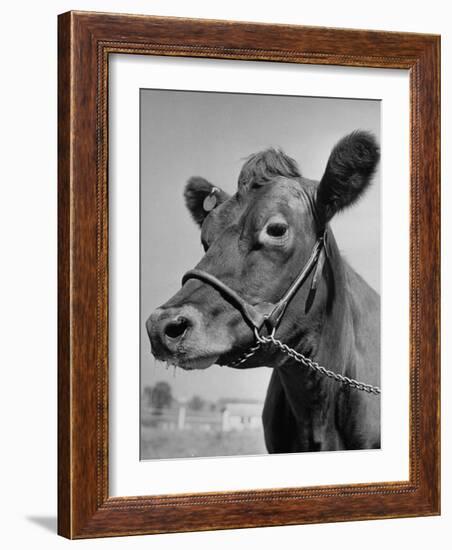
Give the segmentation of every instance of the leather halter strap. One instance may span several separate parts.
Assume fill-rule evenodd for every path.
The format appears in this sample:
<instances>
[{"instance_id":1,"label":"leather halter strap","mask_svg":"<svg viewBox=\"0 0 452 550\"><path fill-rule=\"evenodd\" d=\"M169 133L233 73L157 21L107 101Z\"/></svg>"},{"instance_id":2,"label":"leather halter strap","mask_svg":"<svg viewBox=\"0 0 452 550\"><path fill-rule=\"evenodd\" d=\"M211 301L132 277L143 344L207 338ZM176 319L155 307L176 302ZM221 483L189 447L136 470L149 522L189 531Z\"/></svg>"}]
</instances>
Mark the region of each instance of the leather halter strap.
<instances>
[{"instance_id":1,"label":"leather halter strap","mask_svg":"<svg viewBox=\"0 0 452 550\"><path fill-rule=\"evenodd\" d=\"M249 303L235 291L215 276L205 271L198 269L194 269L186 272L182 279L182 285L190 279L197 279L208 284L216 289L239 310L244 318L253 328L259 332L265 323L270 333L274 332L279 324L288 305L298 290L306 280L315 265L316 267L311 286L311 291L315 291L322 271L325 259L326 253L325 243L326 239L326 231L316 242L309 258L297 277L282 297L276 304L267 302L261 302L255 305Z\"/></svg>"}]
</instances>

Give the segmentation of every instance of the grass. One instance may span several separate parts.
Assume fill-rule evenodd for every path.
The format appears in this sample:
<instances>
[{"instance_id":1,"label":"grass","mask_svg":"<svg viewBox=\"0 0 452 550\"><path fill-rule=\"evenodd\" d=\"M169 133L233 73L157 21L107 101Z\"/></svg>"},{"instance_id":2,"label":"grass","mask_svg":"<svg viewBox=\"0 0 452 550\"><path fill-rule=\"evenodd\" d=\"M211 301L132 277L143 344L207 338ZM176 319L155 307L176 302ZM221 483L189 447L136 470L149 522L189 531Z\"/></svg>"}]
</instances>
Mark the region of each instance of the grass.
<instances>
[{"instance_id":1,"label":"grass","mask_svg":"<svg viewBox=\"0 0 452 550\"><path fill-rule=\"evenodd\" d=\"M182 430L170 430L148 426L141 426L141 459L148 459L203 457L246 455L267 454L264 441L263 431L259 429L250 429L241 431L233 430L225 432L218 430L198 430L194 429Z\"/></svg>"}]
</instances>

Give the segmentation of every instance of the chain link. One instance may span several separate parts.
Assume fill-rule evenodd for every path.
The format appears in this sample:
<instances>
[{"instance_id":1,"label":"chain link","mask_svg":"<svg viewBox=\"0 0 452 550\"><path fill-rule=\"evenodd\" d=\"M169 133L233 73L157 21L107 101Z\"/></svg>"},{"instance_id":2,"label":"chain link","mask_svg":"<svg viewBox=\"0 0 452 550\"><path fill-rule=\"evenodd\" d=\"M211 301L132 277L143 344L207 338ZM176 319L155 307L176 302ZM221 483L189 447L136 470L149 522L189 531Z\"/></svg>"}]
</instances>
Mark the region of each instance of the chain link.
<instances>
[{"instance_id":1,"label":"chain link","mask_svg":"<svg viewBox=\"0 0 452 550\"><path fill-rule=\"evenodd\" d=\"M362 383L356 380L342 375L333 371L329 370L302 354L275 338L274 333L268 336L262 336L255 330L257 344L251 348L229 366L236 367L244 363L258 351L263 345L270 344L274 345L281 351L299 363L322 375L335 380L349 387L372 394L377 395L381 393L381 388L368 384Z\"/></svg>"},{"instance_id":2,"label":"chain link","mask_svg":"<svg viewBox=\"0 0 452 550\"><path fill-rule=\"evenodd\" d=\"M229 366L233 368L238 366L244 363L245 362L252 356L261 348L261 344L259 340L258 339L258 343L254 346L250 348L242 355L235 361L229 365Z\"/></svg>"}]
</instances>

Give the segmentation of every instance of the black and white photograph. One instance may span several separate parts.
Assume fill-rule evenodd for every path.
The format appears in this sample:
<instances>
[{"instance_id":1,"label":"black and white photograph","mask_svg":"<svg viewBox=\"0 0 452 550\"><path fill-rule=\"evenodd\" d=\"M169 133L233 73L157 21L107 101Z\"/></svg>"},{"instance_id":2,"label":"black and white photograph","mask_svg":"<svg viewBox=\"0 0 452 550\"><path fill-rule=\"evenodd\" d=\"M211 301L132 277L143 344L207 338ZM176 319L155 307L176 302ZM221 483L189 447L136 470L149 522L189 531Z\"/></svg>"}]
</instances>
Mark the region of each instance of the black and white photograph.
<instances>
[{"instance_id":1,"label":"black and white photograph","mask_svg":"<svg viewBox=\"0 0 452 550\"><path fill-rule=\"evenodd\" d=\"M381 269L380 100L150 89L140 89L140 456L140 460L329 451L380 449L380 275Z\"/></svg>"},{"instance_id":2,"label":"black and white photograph","mask_svg":"<svg viewBox=\"0 0 452 550\"><path fill-rule=\"evenodd\" d=\"M451 126L452 24L448 2L338 1L294 2L93 0L30 2L3 3L2 107L1 294L1 539L4 550L63 550L71 545L82 550L231 550L379 550L401 546L410 550L448 549L452 538L452 407L452 285L452 184Z\"/></svg>"}]
</instances>

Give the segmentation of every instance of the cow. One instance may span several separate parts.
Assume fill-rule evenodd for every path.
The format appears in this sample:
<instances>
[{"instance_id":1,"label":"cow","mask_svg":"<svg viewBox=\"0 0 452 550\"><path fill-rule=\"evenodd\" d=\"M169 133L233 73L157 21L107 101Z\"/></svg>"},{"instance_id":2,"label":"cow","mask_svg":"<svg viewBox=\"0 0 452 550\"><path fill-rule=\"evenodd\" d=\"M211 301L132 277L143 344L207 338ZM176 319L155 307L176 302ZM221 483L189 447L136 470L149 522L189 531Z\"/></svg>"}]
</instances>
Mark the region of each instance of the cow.
<instances>
[{"instance_id":1,"label":"cow","mask_svg":"<svg viewBox=\"0 0 452 550\"><path fill-rule=\"evenodd\" d=\"M186 205L195 223L199 225L204 255L195 268L185 275L181 289L163 305L151 314L146 323L154 357L186 370L204 369L214 364L243 368L269 367L273 368L263 411L263 425L267 451L273 453L380 448L380 297L341 255L330 225L333 216L354 204L369 187L379 161L379 147L374 136L364 130L358 130L342 138L332 149L320 182L305 178L294 160L279 149L269 148L248 157L238 177L237 191L231 196L202 177L190 178L184 192Z\"/></svg>"}]
</instances>

